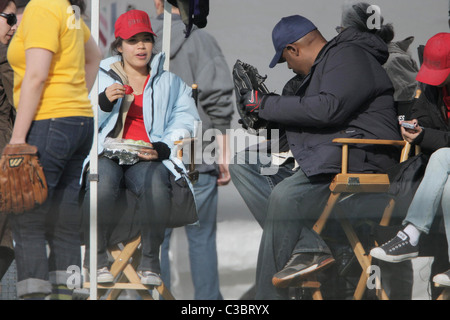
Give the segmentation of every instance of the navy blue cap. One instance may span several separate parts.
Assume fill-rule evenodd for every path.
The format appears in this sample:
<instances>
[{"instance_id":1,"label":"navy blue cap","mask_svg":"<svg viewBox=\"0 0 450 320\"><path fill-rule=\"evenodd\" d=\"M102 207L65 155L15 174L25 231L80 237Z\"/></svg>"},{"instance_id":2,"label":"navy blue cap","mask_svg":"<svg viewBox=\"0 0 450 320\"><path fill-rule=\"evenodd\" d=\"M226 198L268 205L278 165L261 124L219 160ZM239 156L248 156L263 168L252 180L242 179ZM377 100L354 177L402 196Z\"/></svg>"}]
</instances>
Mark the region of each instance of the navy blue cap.
<instances>
[{"instance_id":1,"label":"navy blue cap","mask_svg":"<svg viewBox=\"0 0 450 320\"><path fill-rule=\"evenodd\" d=\"M273 43L276 53L269 66L272 69L280 60L284 49L287 45L295 42L317 28L310 20L299 15L292 15L294 16L283 17L275 26L272 32L272 39Z\"/></svg>"}]
</instances>

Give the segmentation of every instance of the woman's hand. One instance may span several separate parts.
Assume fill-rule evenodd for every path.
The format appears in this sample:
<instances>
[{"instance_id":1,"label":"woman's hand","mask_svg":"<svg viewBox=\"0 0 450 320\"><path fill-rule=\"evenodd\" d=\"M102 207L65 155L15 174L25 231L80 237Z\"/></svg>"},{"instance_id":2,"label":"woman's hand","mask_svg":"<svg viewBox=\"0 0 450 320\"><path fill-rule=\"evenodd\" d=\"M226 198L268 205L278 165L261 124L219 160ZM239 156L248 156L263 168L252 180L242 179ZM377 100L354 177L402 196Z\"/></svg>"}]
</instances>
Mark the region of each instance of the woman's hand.
<instances>
[{"instance_id":1,"label":"woman's hand","mask_svg":"<svg viewBox=\"0 0 450 320\"><path fill-rule=\"evenodd\" d=\"M116 83L115 83L110 86L106 88L105 92L106 96L110 102L116 101L117 99L122 98L125 96L125 91L126 93L125 87L120 84Z\"/></svg>"},{"instance_id":2,"label":"woman's hand","mask_svg":"<svg viewBox=\"0 0 450 320\"><path fill-rule=\"evenodd\" d=\"M158 159L158 153L156 150L147 148L143 148L138 152L138 156L140 160L147 161L153 161Z\"/></svg>"},{"instance_id":3,"label":"woman's hand","mask_svg":"<svg viewBox=\"0 0 450 320\"><path fill-rule=\"evenodd\" d=\"M414 125L414 129L404 128L406 127L401 126L401 133L403 137L404 140L410 143L411 143L419 136L423 129L418 125L418 123L417 119L414 119L410 121L400 121L400 125L403 123L408 123Z\"/></svg>"}]
</instances>

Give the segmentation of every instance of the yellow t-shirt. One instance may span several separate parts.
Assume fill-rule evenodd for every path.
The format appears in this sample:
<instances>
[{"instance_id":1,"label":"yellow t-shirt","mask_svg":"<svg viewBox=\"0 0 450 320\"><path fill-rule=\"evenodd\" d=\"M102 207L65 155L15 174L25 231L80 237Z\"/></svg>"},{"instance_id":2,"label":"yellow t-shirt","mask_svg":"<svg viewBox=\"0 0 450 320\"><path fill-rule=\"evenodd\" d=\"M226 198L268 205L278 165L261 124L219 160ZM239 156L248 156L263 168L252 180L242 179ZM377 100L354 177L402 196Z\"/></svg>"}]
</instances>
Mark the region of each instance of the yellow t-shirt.
<instances>
[{"instance_id":1,"label":"yellow t-shirt","mask_svg":"<svg viewBox=\"0 0 450 320\"><path fill-rule=\"evenodd\" d=\"M76 116L94 117L86 86L85 77L85 62L84 45L90 37L90 30L82 19L74 20L75 15L68 0L33 0L27 5L21 22L9 46L7 58L14 71L14 103L17 108L26 67L25 50L32 48L41 48L46 49L54 53L49 72L34 120Z\"/></svg>"}]
</instances>

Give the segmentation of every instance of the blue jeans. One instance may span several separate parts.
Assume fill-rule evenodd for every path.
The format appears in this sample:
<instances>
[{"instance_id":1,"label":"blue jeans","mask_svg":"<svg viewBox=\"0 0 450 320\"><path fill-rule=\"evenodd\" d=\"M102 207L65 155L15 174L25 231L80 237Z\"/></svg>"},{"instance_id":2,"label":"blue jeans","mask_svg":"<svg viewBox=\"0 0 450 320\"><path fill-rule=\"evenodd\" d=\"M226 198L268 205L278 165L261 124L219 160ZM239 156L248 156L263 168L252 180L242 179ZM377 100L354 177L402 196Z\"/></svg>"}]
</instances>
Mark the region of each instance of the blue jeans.
<instances>
[{"instance_id":1,"label":"blue jeans","mask_svg":"<svg viewBox=\"0 0 450 320\"><path fill-rule=\"evenodd\" d=\"M218 190L217 183L217 176L205 173L201 173L198 180L194 185L194 189L198 210L198 216L200 225L187 225L185 229L189 244L189 254L191 273L195 291L195 300L223 300L220 290L216 244ZM162 277L166 286L170 288L171 277L170 276L170 263L168 255L170 240L172 229L166 229L166 236L161 248L161 261Z\"/></svg>"},{"instance_id":2,"label":"blue jeans","mask_svg":"<svg viewBox=\"0 0 450 320\"><path fill-rule=\"evenodd\" d=\"M15 245L15 255L18 276L17 293L19 297L26 294L37 293L49 294L51 290L51 284L66 284L67 279L72 273L67 273L68 267L73 265L81 268L80 231L81 216L78 199L80 190L79 180L81 175L83 161L89 153L92 145L93 131L93 119L82 117L68 117L45 120L34 121L29 131L27 142L38 147L38 151L40 162L43 167L48 187L48 200L37 209L17 215L11 215L11 220ZM46 243L50 248L50 253L47 258Z\"/></svg>"},{"instance_id":3,"label":"blue jeans","mask_svg":"<svg viewBox=\"0 0 450 320\"><path fill-rule=\"evenodd\" d=\"M450 180L448 179L450 172L450 148L442 148L434 152L431 156L426 168L425 174L419 186L409 207L407 215L403 222L404 225L411 223L419 230L428 234L439 207L442 207L446 235L449 246L449 258L450 256Z\"/></svg>"},{"instance_id":4,"label":"blue jeans","mask_svg":"<svg viewBox=\"0 0 450 320\"><path fill-rule=\"evenodd\" d=\"M164 239L164 233L168 218L171 203L170 194L170 172L162 162L148 161L140 161L133 165L119 165L117 161L99 156L98 169L99 178L97 195L98 207L98 245L97 249L98 257L98 268L108 266L107 246L111 230L117 226L114 225L116 209L120 207L118 203L123 200L125 190L130 191L134 197L133 203L127 204L137 211L136 217L139 221L142 247L142 255L138 270L146 270L160 273L160 265L159 258L160 246ZM89 240L87 242L84 266L89 267ZM89 185L87 185L87 191L85 196L84 205L88 205L90 201Z\"/></svg>"},{"instance_id":5,"label":"blue jeans","mask_svg":"<svg viewBox=\"0 0 450 320\"><path fill-rule=\"evenodd\" d=\"M256 294L255 299L274 299L287 298L287 289L276 289L272 283L272 276L283 268L293 253L310 252L320 252L331 253L328 247L321 237L311 229L315 221L320 214L330 193L329 187L330 177L322 177L308 178L302 170L292 171L292 163L280 167L277 172L269 176L262 176L259 170L263 167L259 161L256 163L234 164L230 166L230 171L233 182L253 214L263 226L263 232L258 256L256 280ZM238 163L239 158L248 160L252 158L249 151L237 155L233 163Z\"/></svg>"}]
</instances>

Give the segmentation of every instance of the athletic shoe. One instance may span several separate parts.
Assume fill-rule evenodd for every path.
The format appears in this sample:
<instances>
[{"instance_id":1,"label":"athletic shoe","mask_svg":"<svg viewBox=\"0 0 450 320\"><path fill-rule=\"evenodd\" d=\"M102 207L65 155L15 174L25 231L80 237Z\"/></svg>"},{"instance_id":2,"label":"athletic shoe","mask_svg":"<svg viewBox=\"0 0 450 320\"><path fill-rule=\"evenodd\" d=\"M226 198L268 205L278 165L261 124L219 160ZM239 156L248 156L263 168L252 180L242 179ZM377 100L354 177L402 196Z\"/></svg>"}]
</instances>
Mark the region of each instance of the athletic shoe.
<instances>
[{"instance_id":1,"label":"athletic shoe","mask_svg":"<svg viewBox=\"0 0 450 320\"><path fill-rule=\"evenodd\" d=\"M322 252L320 253L304 253L294 254L282 270L275 274L272 280L273 286L280 288L285 288L292 284L297 282L306 278L315 272L323 270L330 265L335 262L335 261L331 254L322 253Z\"/></svg>"},{"instance_id":2,"label":"athletic shoe","mask_svg":"<svg viewBox=\"0 0 450 320\"><path fill-rule=\"evenodd\" d=\"M450 269L445 272L437 275L433 277L433 282L441 286L450 286Z\"/></svg>"},{"instance_id":3,"label":"athletic shoe","mask_svg":"<svg viewBox=\"0 0 450 320\"><path fill-rule=\"evenodd\" d=\"M153 272L149 271L138 271L138 275L140 278L142 284L156 286L160 286L162 283L162 281L159 275Z\"/></svg>"},{"instance_id":4,"label":"athletic shoe","mask_svg":"<svg viewBox=\"0 0 450 320\"><path fill-rule=\"evenodd\" d=\"M97 270L97 283L110 283L114 281L114 277L108 269L107 267L104 267Z\"/></svg>"},{"instance_id":5,"label":"athletic shoe","mask_svg":"<svg viewBox=\"0 0 450 320\"><path fill-rule=\"evenodd\" d=\"M396 263L404 261L418 256L419 250L418 246L414 246L410 243L408 235L402 231L399 231L395 237L381 246L374 248L370 251L370 255L375 258L381 260L388 262Z\"/></svg>"}]
</instances>

